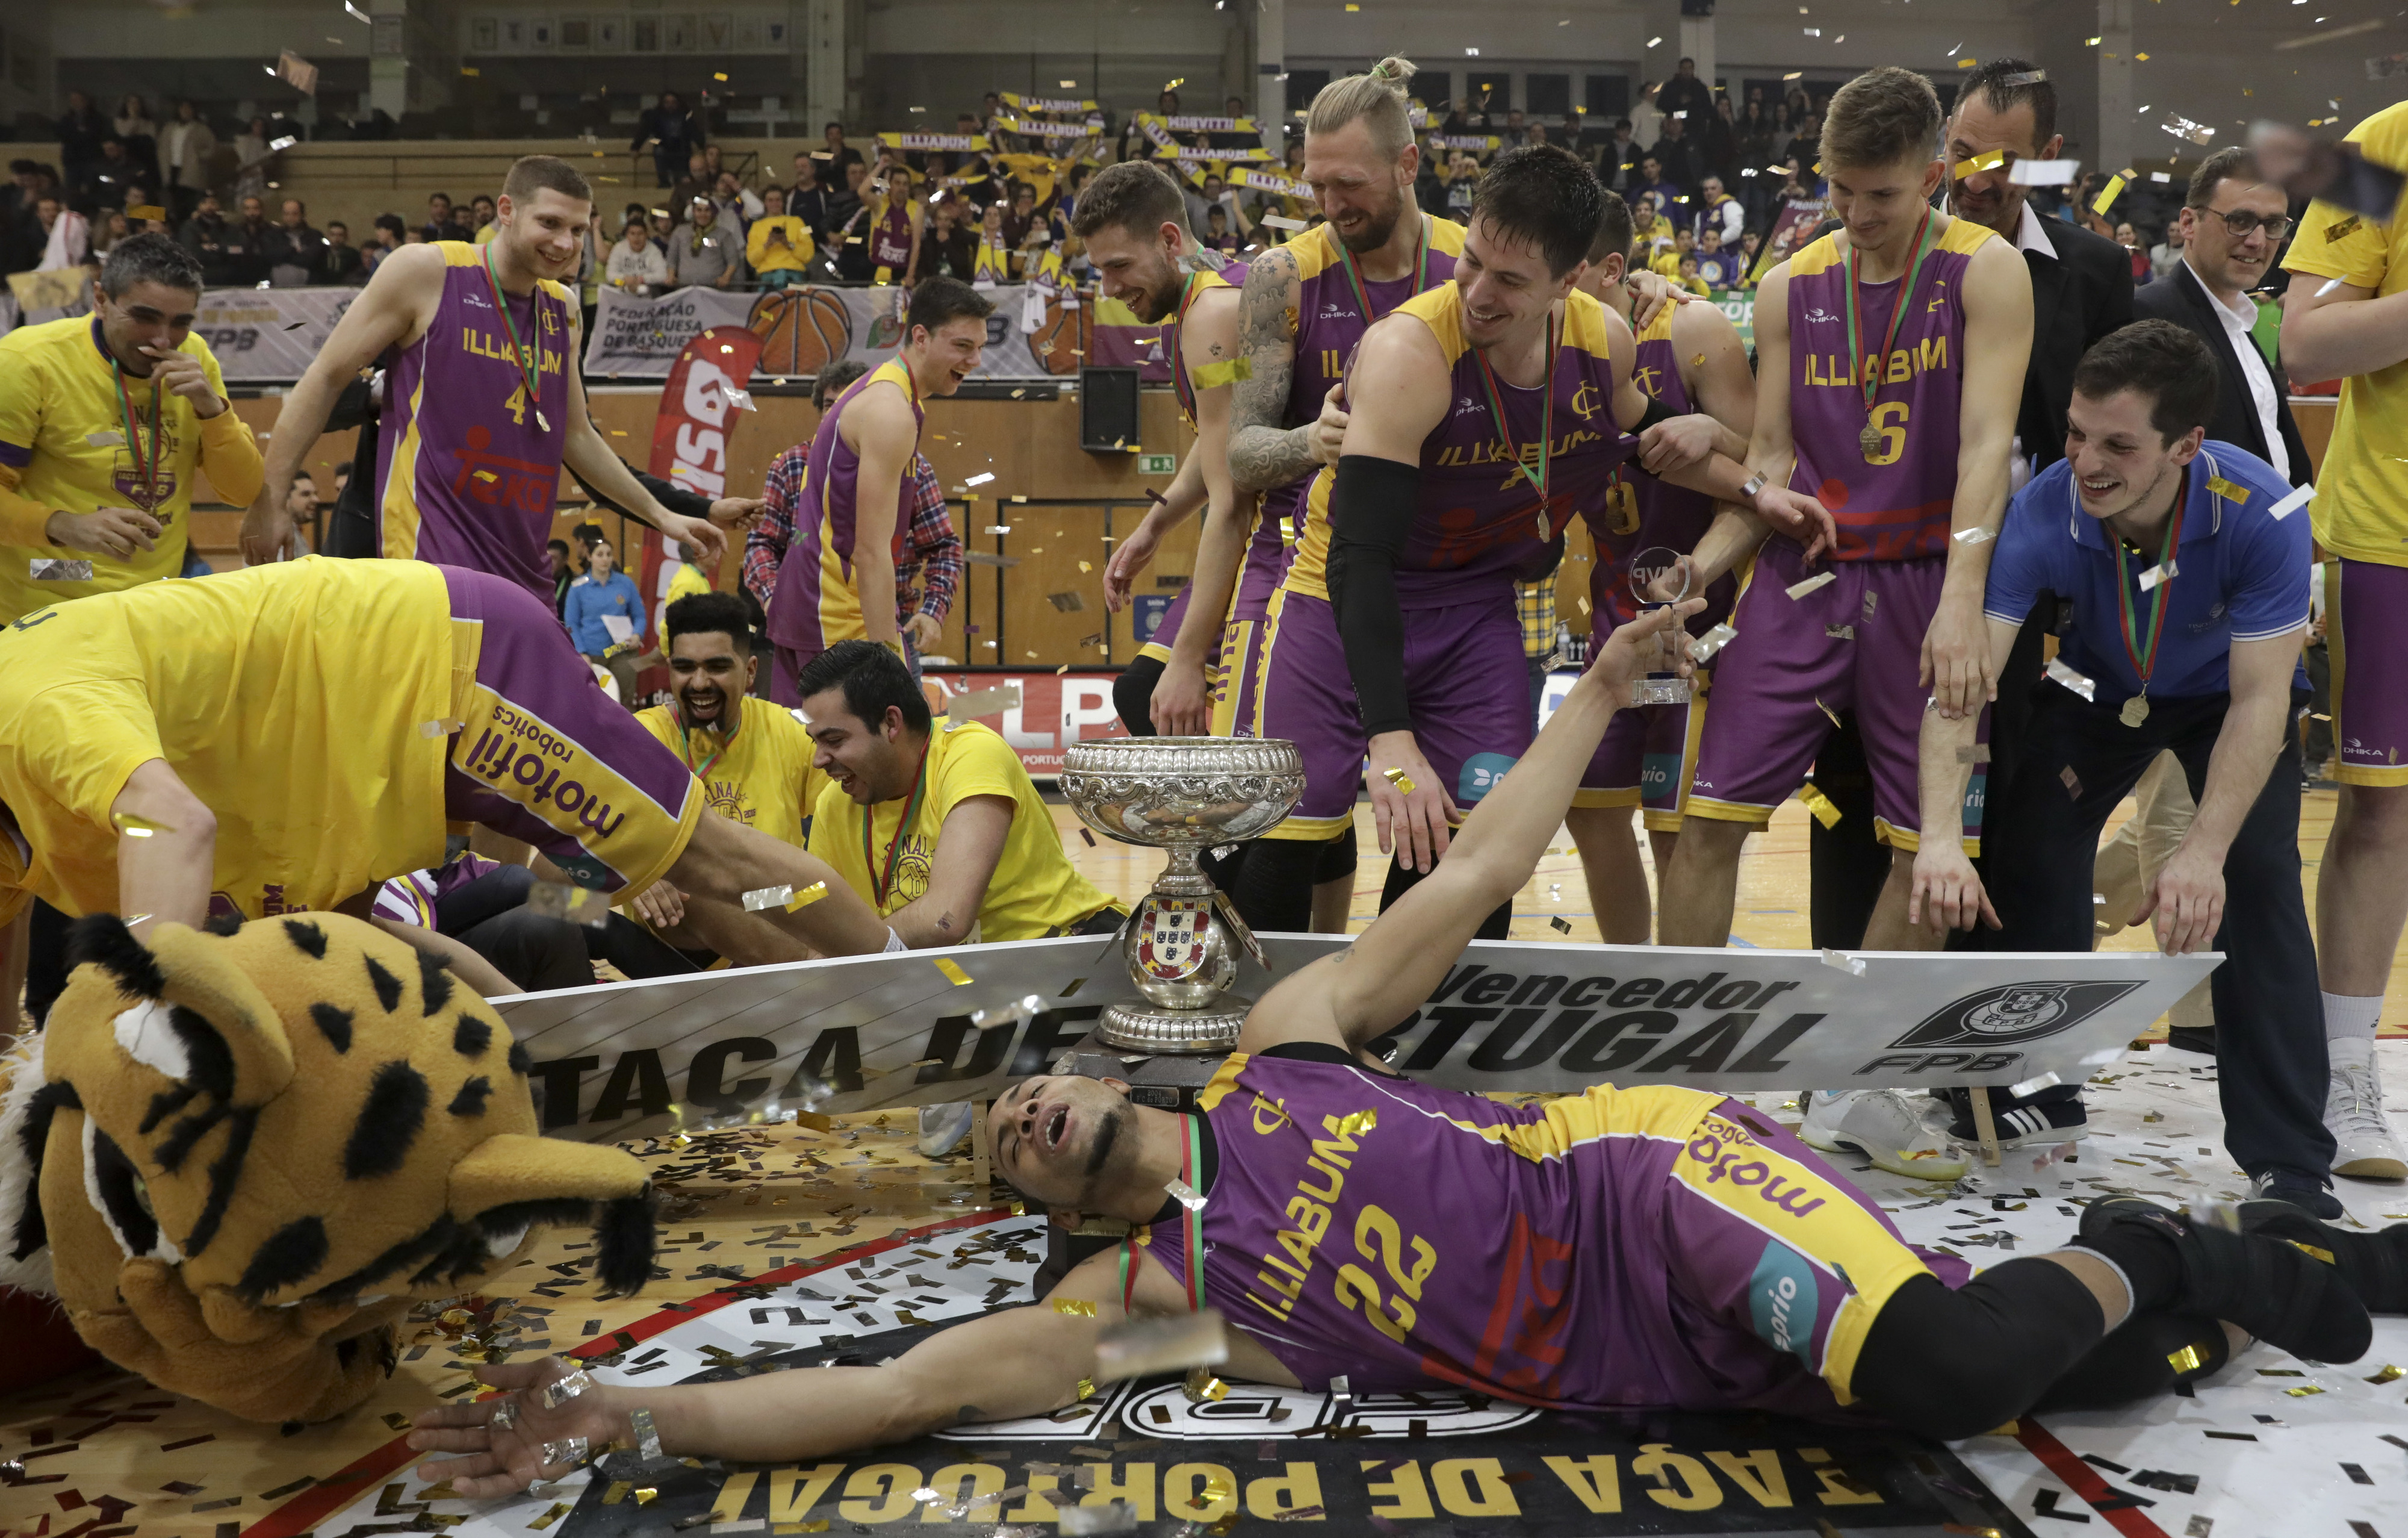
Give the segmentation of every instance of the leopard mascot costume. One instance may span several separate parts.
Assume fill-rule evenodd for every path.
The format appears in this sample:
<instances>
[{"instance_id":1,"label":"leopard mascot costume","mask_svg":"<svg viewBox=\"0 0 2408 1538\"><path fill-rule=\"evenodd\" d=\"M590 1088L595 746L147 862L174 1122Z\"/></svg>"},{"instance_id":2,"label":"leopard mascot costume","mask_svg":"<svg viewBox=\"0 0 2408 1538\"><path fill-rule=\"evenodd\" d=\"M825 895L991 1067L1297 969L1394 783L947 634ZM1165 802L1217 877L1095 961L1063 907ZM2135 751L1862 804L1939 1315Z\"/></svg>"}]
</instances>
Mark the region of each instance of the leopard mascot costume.
<instances>
[{"instance_id":1,"label":"leopard mascot costume","mask_svg":"<svg viewBox=\"0 0 2408 1538\"><path fill-rule=\"evenodd\" d=\"M331 913L255 921L221 935L162 923L146 947L113 915L85 917L72 933L73 976L41 1031L0 1060L0 1284L55 1299L82 1340L119 1366L241 1417L266 1422L323 1420L366 1399L395 1361L394 1324L415 1301L475 1290L522 1260L537 1225L595 1225L596 1278L617 1293L634 1292L650 1274L654 1240L651 1191L639 1162L617 1148L540 1137L527 1083L528 1058L495 1013L434 958L365 923Z\"/></svg>"}]
</instances>

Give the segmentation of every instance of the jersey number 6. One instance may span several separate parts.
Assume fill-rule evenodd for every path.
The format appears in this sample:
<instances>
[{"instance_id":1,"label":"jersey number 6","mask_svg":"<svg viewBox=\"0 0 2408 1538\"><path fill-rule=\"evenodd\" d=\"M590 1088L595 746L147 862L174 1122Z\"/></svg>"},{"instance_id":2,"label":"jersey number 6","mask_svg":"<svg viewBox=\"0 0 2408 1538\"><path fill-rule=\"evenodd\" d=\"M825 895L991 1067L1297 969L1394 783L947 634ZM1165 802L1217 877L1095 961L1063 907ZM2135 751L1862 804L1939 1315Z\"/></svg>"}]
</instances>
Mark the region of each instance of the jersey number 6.
<instances>
[{"instance_id":1,"label":"jersey number 6","mask_svg":"<svg viewBox=\"0 0 2408 1538\"><path fill-rule=\"evenodd\" d=\"M1866 463L1874 466L1885 466L1897 463L1902 456L1907 435L1906 425L1910 413L1909 402L1891 401L1879 404L1870 414L1870 424L1882 435L1880 451L1866 457Z\"/></svg>"}]
</instances>

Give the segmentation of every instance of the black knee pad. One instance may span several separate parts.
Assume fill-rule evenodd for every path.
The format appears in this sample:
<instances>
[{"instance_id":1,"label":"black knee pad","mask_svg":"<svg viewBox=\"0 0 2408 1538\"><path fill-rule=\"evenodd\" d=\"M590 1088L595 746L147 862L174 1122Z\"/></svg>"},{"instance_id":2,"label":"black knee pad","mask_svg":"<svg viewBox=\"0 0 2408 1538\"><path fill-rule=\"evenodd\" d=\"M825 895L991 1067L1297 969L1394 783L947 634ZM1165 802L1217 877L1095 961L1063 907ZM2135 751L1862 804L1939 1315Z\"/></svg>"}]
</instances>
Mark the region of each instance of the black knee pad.
<instances>
[{"instance_id":1,"label":"black knee pad","mask_svg":"<svg viewBox=\"0 0 2408 1538\"><path fill-rule=\"evenodd\" d=\"M1392 859L1383 885L1380 911L1383 913L1424 878L1424 874L1404 864L1401 859ZM1492 911L1472 937L1477 940L1510 940L1510 927L1512 914L1512 905L1511 899Z\"/></svg>"},{"instance_id":2,"label":"black knee pad","mask_svg":"<svg viewBox=\"0 0 2408 1538\"><path fill-rule=\"evenodd\" d=\"M1116 712L1126 729L1134 736L1149 737L1158 735L1151 719L1150 701L1155 685L1164 671L1163 661L1141 655L1124 668L1113 685L1113 699Z\"/></svg>"},{"instance_id":3,"label":"black knee pad","mask_svg":"<svg viewBox=\"0 0 2408 1538\"><path fill-rule=\"evenodd\" d=\"M2229 1358L2229 1344L2222 1325L2215 1320L2159 1312L2134 1315L2054 1382L2033 1408L2041 1412L2104 1410L2182 1388L2218 1371Z\"/></svg>"},{"instance_id":4,"label":"black knee pad","mask_svg":"<svg viewBox=\"0 0 2408 1538\"><path fill-rule=\"evenodd\" d=\"M1344 832L1337 838L1318 846L1319 855L1312 876L1315 884L1336 880L1353 878L1358 867L1355 830L1351 820Z\"/></svg>"},{"instance_id":5,"label":"black knee pad","mask_svg":"<svg viewBox=\"0 0 2408 1538\"><path fill-rule=\"evenodd\" d=\"M1232 900L1247 926L1258 932L1307 932L1311 931L1312 887L1323 846L1318 841L1265 838L1250 843L1238 866L1237 879L1227 887Z\"/></svg>"},{"instance_id":6,"label":"black knee pad","mask_svg":"<svg viewBox=\"0 0 2408 1538\"><path fill-rule=\"evenodd\" d=\"M1893 1424L1947 1441L1977 1435L2024 1414L2100 1341L2104 1322L2099 1305L2087 1287L2066 1268L2039 1257L2012 1259L1952 1290L1928 1273L1899 1286L1869 1328L1850 1386L1853 1392Z\"/></svg>"}]
</instances>

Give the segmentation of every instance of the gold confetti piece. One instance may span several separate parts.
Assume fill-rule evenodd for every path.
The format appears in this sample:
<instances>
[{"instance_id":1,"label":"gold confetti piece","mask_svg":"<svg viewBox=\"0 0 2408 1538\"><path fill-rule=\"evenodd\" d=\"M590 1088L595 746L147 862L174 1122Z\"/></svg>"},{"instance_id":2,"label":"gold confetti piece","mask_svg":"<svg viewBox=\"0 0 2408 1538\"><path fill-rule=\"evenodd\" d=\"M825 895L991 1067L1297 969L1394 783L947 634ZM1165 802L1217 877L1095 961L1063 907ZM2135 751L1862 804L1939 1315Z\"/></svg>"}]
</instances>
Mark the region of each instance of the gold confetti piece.
<instances>
[{"instance_id":1,"label":"gold confetti piece","mask_svg":"<svg viewBox=\"0 0 2408 1538\"><path fill-rule=\"evenodd\" d=\"M1959 180L1999 167L2004 161L2003 151L1993 151L1955 163L1951 173L1953 178Z\"/></svg>"},{"instance_id":2,"label":"gold confetti piece","mask_svg":"<svg viewBox=\"0 0 2408 1538\"><path fill-rule=\"evenodd\" d=\"M1817 822L1827 830L1832 828L1842 820L1842 812L1816 786L1809 783L1799 791L1799 798Z\"/></svg>"},{"instance_id":3,"label":"gold confetti piece","mask_svg":"<svg viewBox=\"0 0 2408 1538\"><path fill-rule=\"evenodd\" d=\"M968 985L972 980L952 957L935 957L932 965L954 985Z\"/></svg>"},{"instance_id":4,"label":"gold confetti piece","mask_svg":"<svg viewBox=\"0 0 2408 1538\"><path fill-rule=\"evenodd\" d=\"M2126 179L2120 175L2111 177L2092 205L2094 213L2104 215L2120 195L2126 185Z\"/></svg>"},{"instance_id":5,"label":"gold confetti piece","mask_svg":"<svg viewBox=\"0 0 2408 1538\"><path fill-rule=\"evenodd\" d=\"M1706 356L1702 352L1693 356L1690 360L1692 367L1701 367L1705 364Z\"/></svg>"},{"instance_id":6,"label":"gold confetti piece","mask_svg":"<svg viewBox=\"0 0 2408 1538\"><path fill-rule=\"evenodd\" d=\"M1061 1315L1089 1317L1097 1317L1097 1309L1096 1303L1087 1300L1058 1298L1052 1301L1052 1306L1054 1312Z\"/></svg>"},{"instance_id":7,"label":"gold confetti piece","mask_svg":"<svg viewBox=\"0 0 2408 1538\"><path fill-rule=\"evenodd\" d=\"M2336 1265L2334 1254L2328 1249L2297 1241L2289 1241L2295 1248L2328 1265Z\"/></svg>"},{"instance_id":8,"label":"gold confetti piece","mask_svg":"<svg viewBox=\"0 0 2408 1538\"><path fill-rule=\"evenodd\" d=\"M2374 1385L2382 1385L2396 1381L2404 1375L2408 1375L2408 1372L2397 1365L2386 1365L2376 1373L2366 1377L2363 1381Z\"/></svg>"},{"instance_id":9,"label":"gold confetti piece","mask_svg":"<svg viewBox=\"0 0 2408 1538\"><path fill-rule=\"evenodd\" d=\"M1193 381L1198 390L1217 388L1252 379L1250 359L1240 358L1222 363L1210 365L1193 371Z\"/></svg>"},{"instance_id":10,"label":"gold confetti piece","mask_svg":"<svg viewBox=\"0 0 2408 1538\"><path fill-rule=\"evenodd\" d=\"M1820 700L1818 696L1815 700L1818 709L1822 710L1836 729L1841 727L1842 724L1836 713L1827 704Z\"/></svg>"},{"instance_id":11,"label":"gold confetti piece","mask_svg":"<svg viewBox=\"0 0 2408 1538\"><path fill-rule=\"evenodd\" d=\"M2167 1361L2179 1373L2197 1372L2204 1364L2205 1358L2197 1344L2188 1344L2168 1355Z\"/></svg>"},{"instance_id":12,"label":"gold confetti piece","mask_svg":"<svg viewBox=\"0 0 2408 1538\"><path fill-rule=\"evenodd\" d=\"M128 812L115 812L111 818L112 825L121 832L130 837L146 838L161 833L173 833L177 828Z\"/></svg>"},{"instance_id":13,"label":"gold confetti piece","mask_svg":"<svg viewBox=\"0 0 2408 1538\"><path fill-rule=\"evenodd\" d=\"M497 481L497 477L494 472L481 469L474 472L474 478L484 482L491 482Z\"/></svg>"},{"instance_id":14,"label":"gold confetti piece","mask_svg":"<svg viewBox=\"0 0 2408 1538\"><path fill-rule=\"evenodd\" d=\"M1413 781L1402 769L1392 767L1382 771L1383 776L1402 794L1409 796L1412 794L1416 788Z\"/></svg>"},{"instance_id":15,"label":"gold confetti piece","mask_svg":"<svg viewBox=\"0 0 2408 1538\"><path fill-rule=\"evenodd\" d=\"M1082 573L1091 573L1093 568L1091 562L1082 559L1078 562L1079 570Z\"/></svg>"},{"instance_id":16,"label":"gold confetti piece","mask_svg":"<svg viewBox=\"0 0 2408 1538\"><path fill-rule=\"evenodd\" d=\"M2323 1394L2328 1391L2322 1387L2315 1384L2283 1390L2287 1397L2301 1398Z\"/></svg>"},{"instance_id":17,"label":"gold confetti piece","mask_svg":"<svg viewBox=\"0 0 2408 1538\"><path fill-rule=\"evenodd\" d=\"M555 1502L541 1516L526 1525L530 1530L540 1531L548 1528L571 1510L568 1502Z\"/></svg>"},{"instance_id":18,"label":"gold confetti piece","mask_svg":"<svg viewBox=\"0 0 2408 1538\"><path fill-rule=\"evenodd\" d=\"M460 73L463 77L471 78L479 78L480 73L477 67L471 66L461 66Z\"/></svg>"},{"instance_id":19,"label":"gold confetti piece","mask_svg":"<svg viewBox=\"0 0 2408 1538\"><path fill-rule=\"evenodd\" d=\"M2252 495L2249 489L2218 476L2209 478L2208 486L2212 493L2236 504L2245 504Z\"/></svg>"},{"instance_id":20,"label":"gold confetti piece","mask_svg":"<svg viewBox=\"0 0 2408 1538\"><path fill-rule=\"evenodd\" d=\"M1340 1137L1354 1137L1376 1129L1378 1118L1376 1110L1368 1108L1340 1118L1338 1125Z\"/></svg>"},{"instance_id":21,"label":"gold confetti piece","mask_svg":"<svg viewBox=\"0 0 2408 1538\"><path fill-rule=\"evenodd\" d=\"M828 897L827 884L823 880L794 894L784 904L785 912L793 913Z\"/></svg>"},{"instance_id":22,"label":"gold confetti piece","mask_svg":"<svg viewBox=\"0 0 2408 1538\"><path fill-rule=\"evenodd\" d=\"M1566 920L1559 916L1550 918L1550 925L1561 933L1570 934L1573 927Z\"/></svg>"},{"instance_id":23,"label":"gold confetti piece","mask_svg":"<svg viewBox=\"0 0 2408 1538\"><path fill-rule=\"evenodd\" d=\"M1801 599L1836 581L1836 572L1828 570L1790 585L1785 590L1787 595L1792 600Z\"/></svg>"},{"instance_id":24,"label":"gold confetti piece","mask_svg":"<svg viewBox=\"0 0 2408 1538\"><path fill-rule=\"evenodd\" d=\"M713 76L714 80L720 82L726 82L729 79L728 75L723 72L716 72Z\"/></svg>"},{"instance_id":25,"label":"gold confetti piece","mask_svg":"<svg viewBox=\"0 0 2408 1538\"><path fill-rule=\"evenodd\" d=\"M1096 1390L1092 1379L1083 1377L1077 1383L1077 1401L1083 1401L1094 1397Z\"/></svg>"},{"instance_id":26,"label":"gold confetti piece","mask_svg":"<svg viewBox=\"0 0 2408 1538\"><path fill-rule=\"evenodd\" d=\"M420 729L423 737L428 738L446 737L458 733L464 729L464 723L458 719L442 718L423 723Z\"/></svg>"},{"instance_id":27,"label":"gold confetti piece","mask_svg":"<svg viewBox=\"0 0 2408 1538\"><path fill-rule=\"evenodd\" d=\"M631 1481L614 1481L609 1484L603 1498L602 1504L612 1505L622 1503L633 1488Z\"/></svg>"}]
</instances>

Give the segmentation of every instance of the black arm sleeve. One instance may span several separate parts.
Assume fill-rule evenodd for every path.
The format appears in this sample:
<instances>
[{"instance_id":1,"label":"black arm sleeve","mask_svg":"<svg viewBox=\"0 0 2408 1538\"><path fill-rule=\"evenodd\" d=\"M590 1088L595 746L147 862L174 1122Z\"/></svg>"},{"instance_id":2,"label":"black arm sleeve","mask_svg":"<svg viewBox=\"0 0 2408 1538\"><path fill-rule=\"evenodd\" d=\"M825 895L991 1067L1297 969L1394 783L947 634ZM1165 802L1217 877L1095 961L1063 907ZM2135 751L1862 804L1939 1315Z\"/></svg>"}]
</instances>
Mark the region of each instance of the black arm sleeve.
<instances>
[{"instance_id":1,"label":"black arm sleeve","mask_svg":"<svg viewBox=\"0 0 2408 1538\"><path fill-rule=\"evenodd\" d=\"M1650 395L1645 397L1646 406L1640 422L1627 431L1633 435L1640 434L1657 423L1675 419L1678 415L1657 397Z\"/></svg>"},{"instance_id":2,"label":"black arm sleeve","mask_svg":"<svg viewBox=\"0 0 2408 1538\"><path fill-rule=\"evenodd\" d=\"M708 519L711 500L629 466L630 472L665 510L684 516ZM651 521L634 510L624 507L597 488L589 485L584 488L595 503L651 527Z\"/></svg>"},{"instance_id":3,"label":"black arm sleeve","mask_svg":"<svg viewBox=\"0 0 2408 1538\"><path fill-rule=\"evenodd\" d=\"M1327 586L1367 736L1412 728L1402 666L1403 625L1395 579L1396 559L1402 553L1418 503L1419 467L1369 455L1343 455L1338 464L1332 496L1333 541L1328 560Z\"/></svg>"}]
</instances>

